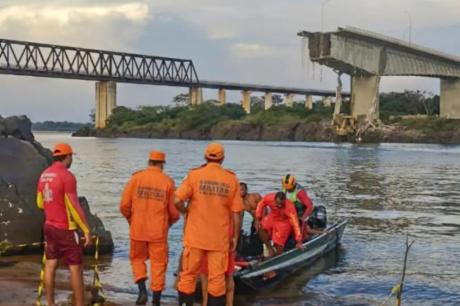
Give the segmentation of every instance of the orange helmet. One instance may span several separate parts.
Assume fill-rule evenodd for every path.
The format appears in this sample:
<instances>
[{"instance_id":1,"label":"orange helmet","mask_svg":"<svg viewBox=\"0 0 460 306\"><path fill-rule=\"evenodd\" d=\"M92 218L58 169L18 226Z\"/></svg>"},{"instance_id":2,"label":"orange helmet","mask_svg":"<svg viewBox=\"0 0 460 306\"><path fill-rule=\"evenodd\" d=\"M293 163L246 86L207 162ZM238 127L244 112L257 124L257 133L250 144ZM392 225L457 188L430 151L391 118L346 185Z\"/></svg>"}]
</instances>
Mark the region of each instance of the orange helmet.
<instances>
[{"instance_id":1,"label":"orange helmet","mask_svg":"<svg viewBox=\"0 0 460 306\"><path fill-rule=\"evenodd\" d=\"M73 150L72 150L71 146L65 143L58 143L60 144L56 144L53 149L53 155L54 157L66 155L73 154Z\"/></svg>"},{"instance_id":2,"label":"orange helmet","mask_svg":"<svg viewBox=\"0 0 460 306\"><path fill-rule=\"evenodd\" d=\"M297 182L295 176L288 174L282 178L282 187L286 190L291 190L295 188Z\"/></svg>"}]
</instances>

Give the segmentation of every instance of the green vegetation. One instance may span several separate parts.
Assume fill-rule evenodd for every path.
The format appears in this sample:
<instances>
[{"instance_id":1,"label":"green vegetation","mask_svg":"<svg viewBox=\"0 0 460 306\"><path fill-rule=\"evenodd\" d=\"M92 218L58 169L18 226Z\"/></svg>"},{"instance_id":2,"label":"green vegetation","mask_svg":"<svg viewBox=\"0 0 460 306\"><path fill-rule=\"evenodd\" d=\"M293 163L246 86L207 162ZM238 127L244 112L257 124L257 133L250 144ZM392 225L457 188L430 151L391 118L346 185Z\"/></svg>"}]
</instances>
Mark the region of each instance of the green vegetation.
<instances>
[{"instance_id":1,"label":"green vegetation","mask_svg":"<svg viewBox=\"0 0 460 306\"><path fill-rule=\"evenodd\" d=\"M42 122L36 122L32 124L32 129L36 131L50 131L69 132L73 132L85 127L90 126L90 124L88 123L78 123L65 121L61 122L49 121L46 121Z\"/></svg>"},{"instance_id":2,"label":"green vegetation","mask_svg":"<svg viewBox=\"0 0 460 306\"><path fill-rule=\"evenodd\" d=\"M232 103L228 103L222 106L219 105L213 101L208 101L195 107L181 106L142 106L135 110L122 106L115 108L111 116L108 121L108 128L115 128L127 132L133 129L140 128L151 130L159 130L163 131L172 130L179 132L190 130L195 130L203 132L209 132L212 127L221 122L228 121L240 121L249 123L255 125L274 125L282 122L297 121L318 121L331 118L332 114L332 108L326 108L319 104L312 110L306 109L304 105L300 103L295 103L293 107L289 108L283 105L275 106L266 111L256 107L252 114L247 115L240 105Z\"/></svg>"},{"instance_id":3,"label":"green vegetation","mask_svg":"<svg viewBox=\"0 0 460 306\"><path fill-rule=\"evenodd\" d=\"M438 96L419 91L405 91L402 93L393 92L387 93L380 93L380 116L382 120L387 120L391 117L395 117L409 115L425 115L430 116L439 114L439 110L440 100Z\"/></svg>"}]
</instances>

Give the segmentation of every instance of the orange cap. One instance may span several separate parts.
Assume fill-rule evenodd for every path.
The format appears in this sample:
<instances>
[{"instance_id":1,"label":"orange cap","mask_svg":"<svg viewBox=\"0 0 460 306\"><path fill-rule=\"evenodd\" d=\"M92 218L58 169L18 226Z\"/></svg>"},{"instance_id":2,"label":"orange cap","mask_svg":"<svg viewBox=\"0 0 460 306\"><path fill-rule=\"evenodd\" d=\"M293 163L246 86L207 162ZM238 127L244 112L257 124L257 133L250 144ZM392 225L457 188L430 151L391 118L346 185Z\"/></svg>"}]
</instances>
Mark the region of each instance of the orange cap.
<instances>
[{"instance_id":1,"label":"orange cap","mask_svg":"<svg viewBox=\"0 0 460 306\"><path fill-rule=\"evenodd\" d=\"M151 151L149 155L149 160L154 161L162 162L166 162L165 157L165 153L160 151Z\"/></svg>"},{"instance_id":2,"label":"orange cap","mask_svg":"<svg viewBox=\"0 0 460 306\"><path fill-rule=\"evenodd\" d=\"M60 144L56 144L53 149L53 155L54 157L59 156L74 154L72 150L71 146L65 143L58 143Z\"/></svg>"},{"instance_id":3,"label":"orange cap","mask_svg":"<svg viewBox=\"0 0 460 306\"><path fill-rule=\"evenodd\" d=\"M220 160L224 158L224 148L221 144L217 143L210 143L207 147L205 151L205 157L210 160Z\"/></svg>"},{"instance_id":4,"label":"orange cap","mask_svg":"<svg viewBox=\"0 0 460 306\"><path fill-rule=\"evenodd\" d=\"M287 190L291 190L295 188L297 182L295 176L288 174L282 178L282 186Z\"/></svg>"}]
</instances>

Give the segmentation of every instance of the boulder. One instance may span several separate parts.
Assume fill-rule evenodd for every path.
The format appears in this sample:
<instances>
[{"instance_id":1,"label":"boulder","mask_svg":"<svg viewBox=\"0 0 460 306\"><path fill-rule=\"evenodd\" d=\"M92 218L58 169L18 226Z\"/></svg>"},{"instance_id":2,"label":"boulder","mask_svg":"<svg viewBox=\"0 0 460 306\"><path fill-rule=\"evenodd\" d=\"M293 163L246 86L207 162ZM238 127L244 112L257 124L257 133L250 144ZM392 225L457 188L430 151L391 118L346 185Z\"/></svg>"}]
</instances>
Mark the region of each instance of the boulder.
<instances>
[{"instance_id":1,"label":"boulder","mask_svg":"<svg viewBox=\"0 0 460 306\"><path fill-rule=\"evenodd\" d=\"M43 170L49 166L52 160L51 151L45 148L39 143L35 141L32 133L30 120L24 116L0 118L0 253L14 254L29 251L37 251L41 249L43 237L43 212L36 205L36 191L38 179ZM86 215L90 227L93 233L100 236L100 252L106 253L113 251L113 243L111 235L105 228L101 220L97 217L91 214L89 205L85 198L79 198Z\"/></svg>"}]
</instances>

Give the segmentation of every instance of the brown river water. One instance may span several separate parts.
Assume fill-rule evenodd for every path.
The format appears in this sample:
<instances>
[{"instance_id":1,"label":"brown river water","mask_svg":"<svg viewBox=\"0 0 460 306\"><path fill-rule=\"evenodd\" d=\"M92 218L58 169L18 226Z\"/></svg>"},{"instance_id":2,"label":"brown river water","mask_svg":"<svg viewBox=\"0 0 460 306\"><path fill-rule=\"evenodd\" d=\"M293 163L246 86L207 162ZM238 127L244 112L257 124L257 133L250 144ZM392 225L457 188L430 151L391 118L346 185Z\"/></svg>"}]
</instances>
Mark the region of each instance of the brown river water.
<instances>
[{"instance_id":1,"label":"brown river water","mask_svg":"<svg viewBox=\"0 0 460 306\"><path fill-rule=\"evenodd\" d=\"M304 185L315 204L326 205L330 221L346 219L348 223L340 249L319 260L310 268L290 277L276 290L237 297L236 305L381 305L400 278L404 251L405 235L409 234L415 243L409 255L406 283L403 305L460 305L460 146L449 146L414 144L384 144L362 145L322 143L254 142L225 141L226 153L225 166L235 171L241 180L247 182L251 192L267 193L279 188L281 176L287 173L295 174L300 183ZM118 210L120 194L131 173L145 166L148 151L154 149L164 150L168 154L165 171L179 184L189 169L202 163L203 152L207 142L180 140L71 138L68 134L36 133L37 140L50 148L55 142L68 141L77 153L72 170L77 177L79 194L87 197L94 212L98 214L112 233L115 243L114 255L103 257L101 277L110 300L135 300L136 288L132 281L128 255L128 227ZM182 220L170 230L170 264L168 268L166 298L173 303L176 293L171 286L181 248ZM246 228L250 221L247 217L245 221ZM393 299L386 305L395 304Z\"/></svg>"}]
</instances>

